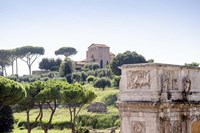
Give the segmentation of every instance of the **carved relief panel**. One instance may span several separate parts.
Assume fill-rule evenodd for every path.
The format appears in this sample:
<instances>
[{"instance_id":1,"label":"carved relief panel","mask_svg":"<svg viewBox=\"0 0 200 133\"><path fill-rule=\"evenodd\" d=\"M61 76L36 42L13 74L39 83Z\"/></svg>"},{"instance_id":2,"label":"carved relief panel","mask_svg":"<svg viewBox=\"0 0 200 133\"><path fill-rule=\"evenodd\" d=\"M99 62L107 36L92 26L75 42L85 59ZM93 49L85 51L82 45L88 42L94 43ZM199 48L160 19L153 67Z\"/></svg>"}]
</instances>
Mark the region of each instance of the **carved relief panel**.
<instances>
[{"instance_id":1,"label":"carved relief panel","mask_svg":"<svg viewBox=\"0 0 200 133\"><path fill-rule=\"evenodd\" d=\"M150 71L144 71L140 70L142 71L128 71L127 76L127 80L128 78L127 83L127 88L130 89L150 89L150 80L151 82L150 75Z\"/></svg>"},{"instance_id":2,"label":"carved relief panel","mask_svg":"<svg viewBox=\"0 0 200 133\"><path fill-rule=\"evenodd\" d=\"M145 124L144 122L132 122L132 131L130 132L135 133L146 133L146 129Z\"/></svg>"},{"instance_id":3,"label":"carved relief panel","mask_svg":"<svg viewBox=\"0 0 200 133\"><path fill-rule=\"evenodd\" d=\"M182 133L182 125L180 121L175 121L173 124L173 133Z\"/></svg>"},{"instance_id":4,"label":"carved relief panel","mask_svg":"<svg viewBox=\"0 0 200 133\"><path fill-rule=\"evenodd\" d=\"M169 91L170 90L178 90L179 89L178 84L178 77L175 71L164 71L162 77L162 91L165 92Z\"/></svg>"}]
</instances>

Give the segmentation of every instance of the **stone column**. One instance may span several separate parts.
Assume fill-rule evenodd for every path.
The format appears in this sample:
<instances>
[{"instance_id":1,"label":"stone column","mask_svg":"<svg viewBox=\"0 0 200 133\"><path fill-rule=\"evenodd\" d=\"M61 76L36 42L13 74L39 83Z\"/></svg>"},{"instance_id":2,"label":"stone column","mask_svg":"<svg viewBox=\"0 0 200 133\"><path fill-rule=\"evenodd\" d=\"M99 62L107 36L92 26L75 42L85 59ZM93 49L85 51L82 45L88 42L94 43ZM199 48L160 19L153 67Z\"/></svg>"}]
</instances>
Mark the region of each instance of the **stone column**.
<instances>
[{"instance_id":1,"label":"stone column","mask_svg":"<svg viewBox=\"0 0 200 133\"><path fill-rule=\"evenodd\" d=\"M166 120L165 123L165 133L172 133L170 132L171 130L170 120Z\"/></svg>"},{"instance_id":2,"label":"stone column","mask_svg":"<svg viewBox=\"0 0 200 133\"><path fill-rule=\"evenodd\" d=\"M192 125L191 119L188 119L186 122L186 127L187 125L186 129L187 127L187 133L191 133L192 131L191 132L192 128L191 129Z\"/></svg>"}]
</instances>

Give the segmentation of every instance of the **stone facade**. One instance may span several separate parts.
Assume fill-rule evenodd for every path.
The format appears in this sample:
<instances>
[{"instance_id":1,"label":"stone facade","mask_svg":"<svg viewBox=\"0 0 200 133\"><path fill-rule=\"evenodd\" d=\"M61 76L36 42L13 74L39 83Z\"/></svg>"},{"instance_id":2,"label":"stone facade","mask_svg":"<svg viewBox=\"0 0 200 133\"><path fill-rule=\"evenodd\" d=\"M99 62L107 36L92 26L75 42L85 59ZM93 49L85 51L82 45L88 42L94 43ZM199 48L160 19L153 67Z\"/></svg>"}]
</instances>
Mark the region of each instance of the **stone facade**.
<instances>
[{"instance_id":1,"label":"stone facade","mask_svg":"<svg viewBox=\"0 0 200 133\"><path fill-rule=\"evenodd\" d=\"M192 133L192 129L191 129L193 122L199 120L200 112L200 68L191 68L183 66L165 64L151 63L149 64L136 64L124 65L121 67L122 73L120 83L120 91L117 103L120 113L121 122L120 133Z\"/></svg>"},{"instance_id":2,"label":"stone facade","mask_svg":"<svg viewBox=\"0 0 200 133\"><path fill-rule=\"evenodd\" d=\"M91 44L88 48L87 52L86 53L86 61L89 62L95 62L99 64L100 67L101 65L102 63L102 67L105 67L109 62L112 58L113 56L114 55L110 53L110 48L104 44Z\"/></svg>"}]
</instances>

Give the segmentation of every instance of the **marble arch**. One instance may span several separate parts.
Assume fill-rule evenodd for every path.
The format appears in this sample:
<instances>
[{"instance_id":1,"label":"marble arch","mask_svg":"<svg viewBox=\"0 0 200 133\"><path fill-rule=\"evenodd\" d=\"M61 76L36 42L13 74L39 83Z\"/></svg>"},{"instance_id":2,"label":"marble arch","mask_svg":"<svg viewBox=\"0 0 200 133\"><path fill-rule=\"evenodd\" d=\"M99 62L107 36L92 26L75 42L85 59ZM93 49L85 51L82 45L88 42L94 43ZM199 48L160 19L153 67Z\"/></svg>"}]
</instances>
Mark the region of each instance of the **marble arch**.
<instances>
[{"instance_id":1,"label":"marble arch","mask_svg":"<svg viewBox=\"0 0 200 133\"><path fill-rule=\"evenodd\" d=\"M121 124L120 129L120 133L192 133L192 124L196 121L200 119L200 68L192 68L184 66L167 64L153 63L146 64L134 64L124 65L120 67L122 72L121 76L120 85L120 91L117 103L120 113Z\"/></svg>"}]
</instances>

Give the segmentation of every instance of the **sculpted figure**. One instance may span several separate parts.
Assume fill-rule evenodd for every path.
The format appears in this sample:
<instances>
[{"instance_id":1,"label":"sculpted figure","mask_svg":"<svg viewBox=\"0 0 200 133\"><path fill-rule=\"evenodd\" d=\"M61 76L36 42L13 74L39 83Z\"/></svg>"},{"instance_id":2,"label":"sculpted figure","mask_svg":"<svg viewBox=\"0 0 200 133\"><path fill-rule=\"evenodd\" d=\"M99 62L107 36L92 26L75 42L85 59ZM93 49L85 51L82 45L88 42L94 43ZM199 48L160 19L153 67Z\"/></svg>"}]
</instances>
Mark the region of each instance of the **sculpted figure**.
<instances>
[{"instance_id":1,"label":"sculpted figure","mask_svg":"<svg viewBox=\"0 0 200 133\"><path fill-rule=\"evenodd\" d=\"M163 92L167 92L169 89L169 84L170 80L169 82L169 76L168 75L164 75L163 78Z\"/></svg>"},{"instance_id":2,"label":"sculpted figure","mask_svg":"<svg viewBox=\"0 0 200 133\"><path fill-rule=\"evenodd\" d=\"M184 80L184 92L189 93L191 89L191 81L187 75L186 78Z\"/></svg>"}]
</instances>

